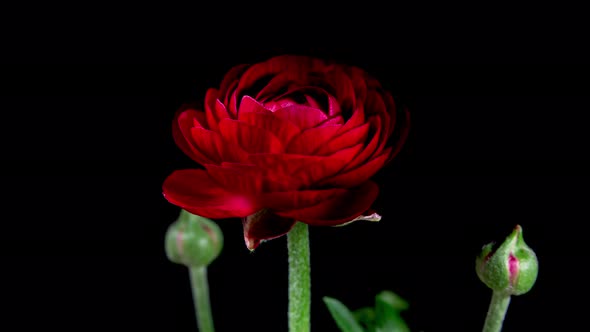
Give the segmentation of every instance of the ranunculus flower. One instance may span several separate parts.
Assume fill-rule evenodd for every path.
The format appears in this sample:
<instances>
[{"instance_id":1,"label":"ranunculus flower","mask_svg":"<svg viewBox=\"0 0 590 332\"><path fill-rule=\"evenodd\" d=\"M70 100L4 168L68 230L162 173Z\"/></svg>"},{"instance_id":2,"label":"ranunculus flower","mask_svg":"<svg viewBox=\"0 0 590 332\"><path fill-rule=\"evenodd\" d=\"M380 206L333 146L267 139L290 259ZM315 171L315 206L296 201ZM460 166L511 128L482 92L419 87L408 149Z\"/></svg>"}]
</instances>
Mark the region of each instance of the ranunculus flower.
<instances>
[{"instance_id":1,"label":"ranunculus flower","mask_svg":"<svg viewBox=\"0 0 590 332\"><path fill-rule=\"evenodd\" d=\"M219 89L209 89L205 95L204 110L184 106L175 116L173 131L176 144L190 157L205 168L179 170L172 173L163 184L164 197L170 202L194 214L209 218L242 218L246 245L253 250L261 241L275 238L287 233L297 220L310 225L333 226L364 218L378 194L378 186L369 179L397 154L406 138L409 124L409 113L397 108L391 95L382 89L381 84L359 68L337 64L310 57L285 55L276 57L257 64L236 66L225 75Z\"/></svg>"}]
</instances>

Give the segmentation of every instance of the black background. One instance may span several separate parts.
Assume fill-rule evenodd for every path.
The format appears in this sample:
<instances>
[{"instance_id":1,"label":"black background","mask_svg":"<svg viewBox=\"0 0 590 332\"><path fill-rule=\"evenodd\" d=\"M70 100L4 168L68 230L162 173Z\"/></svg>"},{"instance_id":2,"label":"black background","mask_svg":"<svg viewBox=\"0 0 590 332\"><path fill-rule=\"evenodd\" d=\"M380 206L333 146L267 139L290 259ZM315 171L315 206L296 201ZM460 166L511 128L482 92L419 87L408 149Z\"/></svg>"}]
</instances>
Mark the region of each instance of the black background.
<instances>
[{"instance_id":1,"label":"black background","mask_svg":"<svg viewBox=\"0 0 590 332\"><path fill-rule=\"evenodd\" d=\"M168 262L163 251L163 236L168 226L179 212L161 197L161 183L173 170L195 165L173 144L170 126L174 112L184 102L202 98L207 88L218 86L224 73L235 64L256 62L285 52L328 57L363 68L378 78L412 114L412 129L408 142L397 159L375 177L382 191L374 206L384 216L381 223L358 223L344 228L311 228L314 331L337 331L320 298L327 295L338 298L353 309L372 304L374 294L385 289L394 290L412 304L405 316L413 331L480 331L491 294L474 274L474 258L483 244L504 238L517 223L523 226L526 242L537 252L540 262L540 277L531 293L513 299L504 331L578 328L585 320L585 305L575 302L589 295L584 269L590 158L588 151L589 66L573 63L581 58L576 41L560 38L547 42L544 31L496 34L493 28L460 38L446 38L454 32L431 31L426 39L416 31L418 24L406 26L415 33L378 27L379 35L352 34L328 26L307 40L284 36L285 43L265 43L262 37L243 38L211 27L187 37L136 27L119 34L115 28L104 37L90 23L82 33L72 26L54 29L47 36L41 26L25 37L9 34L17 42L4 49L9 56L3 63L0 91L0 125L2 202L0 298L2 330L57 329L64 331L83 331L89 328L176 331L196 330L186 269ZM244 247L239 220L219 223L225 235L225 250L209 269L212 302L217 331L286 331L287 287L285 238L265 243L253 254ZM306 29L299 36L310 36Z\"/></svg>"}]
</instances>

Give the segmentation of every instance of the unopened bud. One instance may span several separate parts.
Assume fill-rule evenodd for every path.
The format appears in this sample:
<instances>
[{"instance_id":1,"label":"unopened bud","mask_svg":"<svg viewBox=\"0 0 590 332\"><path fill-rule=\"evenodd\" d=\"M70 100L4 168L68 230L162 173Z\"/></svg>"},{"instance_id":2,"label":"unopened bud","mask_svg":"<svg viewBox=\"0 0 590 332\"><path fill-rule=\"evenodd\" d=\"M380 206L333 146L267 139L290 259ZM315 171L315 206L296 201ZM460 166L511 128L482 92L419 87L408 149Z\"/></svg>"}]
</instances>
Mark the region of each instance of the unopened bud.
<instances>
[{"instance_id":1,"label":"unopened bud","mask_svg":"<svg viewBox=\"0 0 590 332\"><path fill-rule=\"evenodd\" d=\"M505 292L510 295L520 295L528 292L534 286L538 273L538 261L536 255L528 245L524 242L521 228L518 224L513 231L499 247L495 248L495 243L491 243L484 246L481 253L476 260L476 272L481 281L494 291L499 292Z\"/></svg>"},{"instance_id":2,"label":"unopened bud","mask_svg":"<svg viewBox=\"0 0 590 332\"><path fill-rule=\"evenodd\" d=\"M179 218L169 226L165 239L165 246L167 257L173 262L191 267L199 267L209 265L221 252L223 245L223 235L218 225L209 219L192 214L182 209Z\"/></svg>"}]
</instances>

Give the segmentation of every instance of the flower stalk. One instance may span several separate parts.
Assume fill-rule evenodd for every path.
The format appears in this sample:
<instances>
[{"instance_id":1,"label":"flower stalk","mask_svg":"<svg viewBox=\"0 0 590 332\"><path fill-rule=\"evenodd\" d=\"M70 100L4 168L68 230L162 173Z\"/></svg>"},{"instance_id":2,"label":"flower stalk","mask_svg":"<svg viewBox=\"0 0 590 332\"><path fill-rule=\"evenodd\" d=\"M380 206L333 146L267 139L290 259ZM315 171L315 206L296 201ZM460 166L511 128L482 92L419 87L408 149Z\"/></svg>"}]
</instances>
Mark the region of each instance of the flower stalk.
<instances>
[{"instance_id":1,"label":"flower stalk","mask_svg":"<svg viewBox=\"0 0 590 332\"><path fill-rule=\"evenodd\" d=\"M510 294L503 292L493 291L492 298L488 310L486 318L483 329L483 332L500 332L502 328L503 324L510 302L511 298Z\"/></svg>"},{"instance_id":2,"label":"flower stalk","mask_svg":"<svg viewBox=\"0 0 590 332\"><path fill-rule=\"evenodd\" d=\"M200 332L214 332L214 327L210 303L209 300L209 292L207 276L207 268L204 266L190 267L190 276L192 289L193 299L194 302L198 328Z\"/></svg>"},{"instance_id":3,"label":"flower stalk","mask_svg":"<svg viewBox=\"0 0 590 332\"><path fill-rule=\"evenodd\" d=\"M305 223L298 222L287 235L288 249L289 277L288 298L289 298L288 315L288 320L289 332L310 332L311 287L310 272L310 253L308 227Z\"/></svg>"}]
</instances>

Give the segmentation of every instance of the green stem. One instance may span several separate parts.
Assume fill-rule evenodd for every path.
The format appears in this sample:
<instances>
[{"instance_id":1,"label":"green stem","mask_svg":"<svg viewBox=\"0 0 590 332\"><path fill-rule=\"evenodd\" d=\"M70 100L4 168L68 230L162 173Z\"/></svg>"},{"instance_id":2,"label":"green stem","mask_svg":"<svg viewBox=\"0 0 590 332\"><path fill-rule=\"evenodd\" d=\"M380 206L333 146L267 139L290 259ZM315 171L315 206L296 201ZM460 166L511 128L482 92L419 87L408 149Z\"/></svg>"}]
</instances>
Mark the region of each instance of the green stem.
<instances>
[{"instance_id":1,"label":"green stem","mask_svg":"<svg viewBox=\"0 0 590 332\"><path fill-rule=\"evenodd\" d=\"M190 267L190 274L193 297L198 327L200 332L214 332L214 328L209 297L209 293L207 277L207 270L205 266L201 266L199 267Z\"/></svg>"},{"instance_id":2,"label":"green stem","mask_svg":"<svg viewBox=\"0 0 590 332\"><path fill-rule=\"evenodd\" d=\"M494 291L492 297L484 325L483 332L500 332L502 329L502 325L507 312L511 297L508 293Z\"/></svg>"},{"instance_id":3,"label":"green stem","mask_svg":"<svg viewBox=\"0 0 590 332\"><path fill-rule=\"evenodd\" d=\"M310 275L310 257L308 227L305 223L298 222L287 235L288 249L289 273L289 307L288 312L289 332L310 332L310 306L311 298Z\"/></svg>"}]
</instances>

